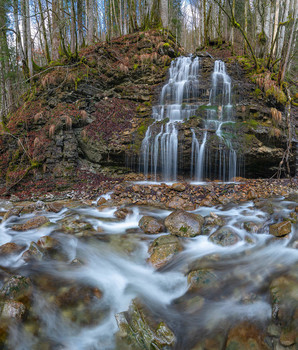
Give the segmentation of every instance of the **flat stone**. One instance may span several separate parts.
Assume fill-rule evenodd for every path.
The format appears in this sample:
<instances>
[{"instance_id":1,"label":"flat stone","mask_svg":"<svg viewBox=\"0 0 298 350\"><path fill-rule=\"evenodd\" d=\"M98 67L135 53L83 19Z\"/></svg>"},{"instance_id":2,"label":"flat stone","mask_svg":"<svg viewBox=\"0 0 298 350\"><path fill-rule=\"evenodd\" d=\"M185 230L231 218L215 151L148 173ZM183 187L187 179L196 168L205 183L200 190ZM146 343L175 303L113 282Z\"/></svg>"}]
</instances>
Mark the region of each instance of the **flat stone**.
<instances>
[{"instance_id":1,"label":"flat stone","mask_svg":"<svg viewBox=\"0 0 298 350\"><path fill-rule=\"evenodd\" d=\"M65 206L61 203L57 202L52 202L54 203L48 203L47 206L48 211L56 213L60 212L64 207Z\"/></svg>"},{"instance_id":2,"label":"flat stone","mask_svg":"<svg viewBox=\"0 0 298 350\"><path fill-rule=\"evenodd\" d=\"M172 189L179 192L183 192L186 188L186 186L182 183L174 183L171 187Z\"/></svg>"},{"instance_id":3,"label":"flat stone","mask_svg":"<svg viewBox=\"0 0 298 350\"><path fill-rule=\"evenodd\" d=\"M40 227L50 222L49 219L44 216L38 216L28 220L28 221L23 224L20 224L12 226L12 229L16 231L26 231L31 229L35 229Z\"/></svg>"},{"instance_id":4,"label":"flat stone","mask_svg":"<svg viewBox=\"0 0 298 350\"><path fill-rule=\"evenodd\" d=\"M277 237L281 237L291 233L291 223L288 221L282 221L284 222L277 223L269 226L269 233Z\"/></svg>"}]
</instances>

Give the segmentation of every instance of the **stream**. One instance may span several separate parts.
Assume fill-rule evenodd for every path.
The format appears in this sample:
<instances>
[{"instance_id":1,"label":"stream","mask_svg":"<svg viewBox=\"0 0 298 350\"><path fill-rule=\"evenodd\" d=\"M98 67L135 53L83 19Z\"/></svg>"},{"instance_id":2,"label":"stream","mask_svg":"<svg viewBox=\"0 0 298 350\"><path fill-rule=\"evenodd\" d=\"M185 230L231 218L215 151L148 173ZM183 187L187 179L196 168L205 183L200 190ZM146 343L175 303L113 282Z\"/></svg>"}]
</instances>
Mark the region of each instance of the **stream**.
<instances>
[{"instance_id":1,"label":"stream","mask_svg":"<svg viewBox=\"0 0 298 350\"><path fill-rule=\"evenodd\" d=\"M121 219L114 217L117 207L109 201L97 208L96 201L90 205L79 202L64 202L64 208L57 213L49 212L41 202L39 210L11 217L0 224L0 246L10 242L22 247L17 253L0 256L0 291L11 274L29 277L32 284L32 291L30 309L23 321L10 324L9 335L3 349L25 350L30 349L69 349L73 350L118 349L137 349L133 346L129 347L119 335L115 315L128 309L132 300L137 298L149 308L154 318L163 320L175 335L176 341L173 349L220 349L219 345L212 347L199 347L198 342L209 337L219 340L222 345L230 328L241 321L248 320L261 325L263 331L271 323L272 309L270 294L270 285L274 279L289 273L297 277L298 254L297 249L297 224L293 223L291 233L281 239L269 234L269 225L288 218L298 204L294 201L278 197L259 203L249 201L238 204L219 205L214 207L201 207L191 212L208 218L210 214L225 221L225 226L233 229L241 239L235 244L226 247L216 244L208 238L219 227L211 226L201 235L191 238L180 238L183 249L161 268L155 269L147 260L149 256L148 249L153 240L167 233L145 234L138 226L139 221L144 215L163 220L173 211L143 206L131 206L126 217ZM210 284L197 291L189 291L188 272L203 268L210 273ZM13 229L14 225L23 223L38 215L47 217L50 223L39 228L19 232ZM48 235L53 241L44 241L44 250L25 260L23 253L38 242ZM12 207L12 202L0 201L0 210L2 214ZM293 298L297 303L297 293Z\"/></svg>"}]
</instances>

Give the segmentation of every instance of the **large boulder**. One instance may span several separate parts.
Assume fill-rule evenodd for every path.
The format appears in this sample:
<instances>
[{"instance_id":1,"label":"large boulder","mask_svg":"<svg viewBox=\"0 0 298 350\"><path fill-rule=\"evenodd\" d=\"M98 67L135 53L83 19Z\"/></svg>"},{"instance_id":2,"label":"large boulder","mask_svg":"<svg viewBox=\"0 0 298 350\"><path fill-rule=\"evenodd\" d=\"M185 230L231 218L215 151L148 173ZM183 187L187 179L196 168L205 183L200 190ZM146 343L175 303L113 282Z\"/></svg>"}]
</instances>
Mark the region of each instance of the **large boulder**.
<instances>
[{"instance_id":1,"label":"large boulder","mask_svg":"<svg viewBox=\"0 0 298 350\"><path fill-rule=\"evenodd\" d=\"M165 229L165 228L162 222L153 217L149 216L143 216L140 220L138 225L145 233L150 234L156 234L164 231Z\"/></svg>"},{"instance_id":2,"label":"large boulder","mask_svg":"<svg viewBox=\"0 0 298 350\"><path fill-rule=\"evenodd\" d=\"M180 242L179 238L171 235L165 235L159 237L153 241L149 248L149 252L150 256L148 260L154 267L159 268L163 266L171 260L178 252L182 251L183 248Z\"/></svg>"},{"instance_id":3,"label":"large boulder","mask_svg":"<svg viewBox=\"0 0 298 350\"><path fill-rule=\"evenodd\" d=\"M178 210L170 214L165 220L165 225L171 234L178 236L185 237L193 237L201 234L203 223L204 225L204 219L201 215L197 214L189 213L182 210Z\"/></svg>"}]
</instances>

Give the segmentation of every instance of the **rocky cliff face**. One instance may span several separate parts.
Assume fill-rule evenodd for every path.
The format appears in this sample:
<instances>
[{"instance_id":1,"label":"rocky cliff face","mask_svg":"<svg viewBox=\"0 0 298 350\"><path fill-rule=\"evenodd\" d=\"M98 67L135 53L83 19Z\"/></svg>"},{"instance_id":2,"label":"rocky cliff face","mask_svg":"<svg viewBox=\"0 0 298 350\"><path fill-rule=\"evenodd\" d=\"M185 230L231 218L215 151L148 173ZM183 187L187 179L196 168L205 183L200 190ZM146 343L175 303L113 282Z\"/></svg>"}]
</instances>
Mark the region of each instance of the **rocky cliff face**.
<instances>
[{"instance_id":1,"label":"rocky cliff face","mask_svg":"<svg viewBox=\"0 0 298 350\"><path fill-rule=\"evenodd\" d=\"M166 79L171 60L183 53L182 49L175 44L175 39L166 31L148 31L134 34L115 39L108 43L101 43L85 49L80 53L80 60L75 62L61 62L51 66L40 76L29 93L24 96L24 103L8 120L2 127L2 135L0 141L1 159L0 163L1 179L9 188L31 174L35 181L50 178L72 180L76 178L78 169L118 175L128 170L130 164L133 169L138 169L138 157L142 140L148 127L152 122L151 115L152 103L157 101L160 89ZM244 70L235 60L226 60L228 72L232 79L236 124L226 126L226 132L236 129L238 136L233 142L233 146L240 151L245 161L245 177L269 177L275 172L286 146L285 127L285 117L282 105L268 99L260 89L246 77ZM183 151L181 168L183 173L189 170L189 154L191 143L190 126L200 133L201 121L206 111L200 108L194 117L180 126L182 130ZM200 102L203 106L208 103L214 59L206 55L201 55L202 69ZM215 151L218 147L218 140L211 133L208 138L208 143ZM272 107L280 109L280 113L273 112Z\"/></svg>"}]
</instances>

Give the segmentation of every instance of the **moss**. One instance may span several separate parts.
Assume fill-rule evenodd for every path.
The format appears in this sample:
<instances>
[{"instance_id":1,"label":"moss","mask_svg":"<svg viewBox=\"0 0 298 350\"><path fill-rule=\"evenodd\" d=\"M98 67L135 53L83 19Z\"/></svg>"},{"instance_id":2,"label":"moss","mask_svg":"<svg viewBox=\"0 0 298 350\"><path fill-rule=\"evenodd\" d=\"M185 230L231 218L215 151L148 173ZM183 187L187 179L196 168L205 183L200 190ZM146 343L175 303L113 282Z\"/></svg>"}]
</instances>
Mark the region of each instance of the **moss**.
<instances>
[{"instance_id":1,"label":"moss","mask_svg":"<svg viewBox=\"0 0 298 350\"><path fill-rule=\"evenodd\" d=\"M135 70L140 66L138 64L134 64L133 67L134 71Z\"/></svg>"},{"instance_id":2,"label":"moss","mask_svg":"<svg viewBox=\"0 0 298 350\"><path fill-rule=\"evenodd\" d=\"M276 100L278 104L279 103L283 105L285 105L287 101L286 95L285 94L282 90L275 86L272 86L271 88L266 91L266 96L268 99L273 96Z\"/></svg>"},{"instance_id":3,"label":"moss","mask_svg":"<svg viewBox=\"0 0 298 350\"><path fill-rule=\"evenodd\" d=\"M199 106L197 110L198 112L201 111L208 110L212 110L216 111L218 110L218 106L200 105L202 106Z\"/></svg>"},{"instance_id":4,"label":"moss","mask_svg":"<svg viewBox=\"0 0 298 350\"><path fill-rule=\"evenodd\" d=\"M254 129L256 129L260 124L260 123L253 119L249 119L251 120L246 121L247 125Z\"/></svg>"},{"instance_id":5,"label":"moss","mask_svg":"<svg viewBox=\"0 0 298 350\"><path fill-rule=\"evenodd\" d=\"M148 127L144 124L142 124L137 130L138 135L140 136L144 136Z\"/></svg>"},{"instance_id":6,"label":"moss","mask_svg":"<svg viewBox=\"0 0 298 350\"><path fill-rule=\"evenodd\" d=\"M179 230L180 231L184 233L187 233L188 229L187 227L183 226L181 226Z\"/></svg>"},{"instance_id":7,"label":"moss","mask_svg":"<svg viewBox=\"0 0 298 350\"><path fill-rule=\"evenodd\" d=\"M258 97L256 98L260 97L260 96L262 93L261 89L257 88L256 88L253 94L256 96L254 97Z\"/></svg>"},{"instance_id":8,"label":"moss","mask_svg":"<svg viewBox=\"0 0 298 350\"><path fill-rule=\"evenodd\" d=\"M165 48L169 48L170 46L170 44L168 43L166 43L162 46Z\"/></svg>"}]
</instances>

